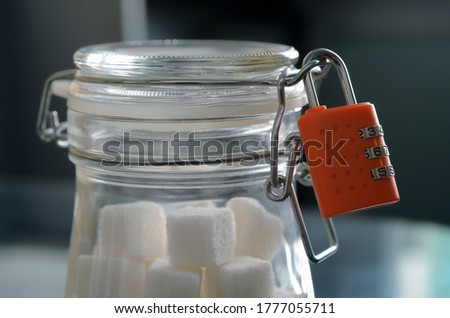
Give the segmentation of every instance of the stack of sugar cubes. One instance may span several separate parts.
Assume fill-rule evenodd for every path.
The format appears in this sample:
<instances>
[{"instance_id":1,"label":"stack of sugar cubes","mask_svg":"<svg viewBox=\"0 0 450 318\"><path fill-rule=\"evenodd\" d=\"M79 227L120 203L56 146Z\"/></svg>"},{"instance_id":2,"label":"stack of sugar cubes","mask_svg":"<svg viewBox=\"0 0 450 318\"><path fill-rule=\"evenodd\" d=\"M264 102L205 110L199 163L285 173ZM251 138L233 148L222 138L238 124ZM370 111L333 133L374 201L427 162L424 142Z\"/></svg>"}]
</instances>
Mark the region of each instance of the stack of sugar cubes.
<instances>
[{"instance_id":1,"label":"stack of sugar cubes","mask_svg":"<svg viewBox=\"0 0 450 318\"><path fill-rule=\"evenodd\" d=\"M275 297L274 275L270 261L283 241L282 224L279 218L267 212L263 206L255 199L242 197L229 200L225 207L215 207L211 201L192 203L171 211L164 211L161 205L145 201L105 206L99 213L96 244L93 255L79 255L77 266L75 293L77 297L164 297L168 298L185 297Z\"/></svg>"}]
</instances>

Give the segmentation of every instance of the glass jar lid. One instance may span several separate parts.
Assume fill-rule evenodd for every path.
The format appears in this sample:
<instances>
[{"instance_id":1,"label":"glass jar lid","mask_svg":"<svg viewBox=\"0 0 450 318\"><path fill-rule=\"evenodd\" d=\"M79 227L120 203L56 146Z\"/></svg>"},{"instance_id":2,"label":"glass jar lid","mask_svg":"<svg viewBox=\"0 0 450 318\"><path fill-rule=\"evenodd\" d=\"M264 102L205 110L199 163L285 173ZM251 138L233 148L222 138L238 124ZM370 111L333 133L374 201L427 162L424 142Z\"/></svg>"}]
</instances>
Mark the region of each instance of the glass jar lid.
<instances>
[{"instance_id":1,"label":"glass jar lid","mask_svg":"<svg viewBox=\"0 0 450 318\"><path fill-rule=\"evenodd\" d=\"M154 40L150 41L126 42L94 45L81 48L74 55L74 62L79 70L78 77L109 79L121 81L168 82L232 82L239 81L274 82L282 70L291 67L297 62L299 54L293 47L285 45L272 43L244 41L212 40Z\"/></svg>"}]
</instances>

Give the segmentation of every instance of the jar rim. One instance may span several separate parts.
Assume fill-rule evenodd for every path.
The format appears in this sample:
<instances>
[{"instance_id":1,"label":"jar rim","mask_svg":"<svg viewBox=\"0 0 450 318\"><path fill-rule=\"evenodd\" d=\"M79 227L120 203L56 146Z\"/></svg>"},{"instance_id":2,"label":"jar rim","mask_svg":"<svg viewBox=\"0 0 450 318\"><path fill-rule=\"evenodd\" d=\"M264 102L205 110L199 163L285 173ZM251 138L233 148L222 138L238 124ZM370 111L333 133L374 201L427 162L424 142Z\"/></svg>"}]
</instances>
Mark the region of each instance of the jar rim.
<instances>
[{"instance_id":1,"label":"jar rim","mask_svg":"<svg viewBox=\"0 0 450 318\"><path fill-rule=\"evenodd\" d=\"M282 70L293 66L298 60L299 54L297 50L291 46L274 43L250 41L210 40L151 40L147 41L119 42L93 45L80 48L74 55L74 63L80 71L77 76L81 78L104 78L125 80L182 82L209 81L222 82L235 81L274 81Z\"/></svg>"}]
</instances>

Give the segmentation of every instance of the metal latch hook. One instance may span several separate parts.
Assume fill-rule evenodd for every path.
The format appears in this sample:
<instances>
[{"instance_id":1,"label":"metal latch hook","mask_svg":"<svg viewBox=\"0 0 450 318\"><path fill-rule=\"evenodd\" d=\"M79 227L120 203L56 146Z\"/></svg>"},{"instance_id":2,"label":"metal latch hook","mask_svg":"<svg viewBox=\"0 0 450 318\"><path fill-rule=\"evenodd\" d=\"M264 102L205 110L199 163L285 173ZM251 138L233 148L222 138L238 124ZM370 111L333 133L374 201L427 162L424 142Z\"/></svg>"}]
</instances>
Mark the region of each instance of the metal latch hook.
<instances>
[{"instance_id":1,"label":"metal latch hook","mask_svg":"<svg viewBox=\"0 0 450 318\"><path fill-rule=\"evenodd\" d=\"M335 253L338 248L338 241L332 220L327 218L323 220L328 234L329 242L329 247L315 255L300 207L295 189L294 172L297 162L297 158L300 153L302 148L300 136L296 133L289 135L285 142L289 144L290 151L287 166L286 177L280 176L278 172L279 158L279 134L286 107L286 98L285 87L295 85L308 76L312 81L311 71L318 66L328 67L329 61L316 59L311 59L303 65L301 69L289 73L286 71L281 74L277 83L279 105L272 129L270 159L271 164L270 175L265 184L265 190L266 194L271 200L278 201L283 201L289 197L292 208L294 211L302 240L307 256L312 263L318 263L326 259Z\"/></svg>"},{"instance_id":2,"label":"metal latch hook","mask_svg":"<svg viewBox=\"0 0 450 318\"><path fill-rule=\"evenodd\" d=\"M56 80L69 79L73 79L76 71L75 69L71 69L57 72L48 77L44 85L43 91L40 103L36 129L38 135L43 141L48 142L56 141L57 145L63 148L68 147L67 134L66 135L67 128L67 122L60 123L58 111L50 111L50 106L53 96L52 85Z\"/></svg>"}]
</instances>

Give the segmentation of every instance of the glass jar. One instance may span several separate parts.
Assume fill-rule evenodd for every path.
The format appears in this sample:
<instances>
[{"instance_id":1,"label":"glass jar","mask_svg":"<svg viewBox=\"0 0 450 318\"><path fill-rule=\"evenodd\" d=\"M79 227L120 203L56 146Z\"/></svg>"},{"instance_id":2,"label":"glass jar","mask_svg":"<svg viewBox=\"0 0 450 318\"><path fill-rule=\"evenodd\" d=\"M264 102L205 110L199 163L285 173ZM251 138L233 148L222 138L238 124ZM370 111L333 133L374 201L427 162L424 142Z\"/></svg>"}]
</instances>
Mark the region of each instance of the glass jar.
<instances>
[{"instance_id":1,"label":"glass jar","mask_svg":"<svg viewBox=\"0 0 450 318\"><path fill-rule=\"evenodd\" d=\"M56 138L60 146L68 146L70 159L76 166L76 196L66 293L66 297L314 297L309 265L295 215L288 201L272 201L266 194L266 181L269 177L272 128L279 104L279 75L293 70L299 53L290 46L269 43L226 41L189 41L167 40L96 45L82 48L74 54L75 72L70 80L61 79L73 72L62 72L50 78L46 86L51 93L67 98L67 123L59 124L57 114L44 109L40 116L41 137L48 141ZM294 129L302 107L308 103L302 83L285 88L286 102L284 117L278 138L283 141ZM284 171L287 158L282 154L279 159L280 171ZM279 154L284 153L281 143Z\"/></svg>"}]
</instances>

